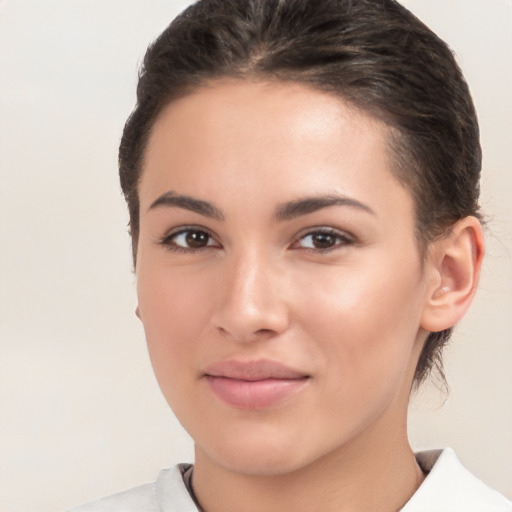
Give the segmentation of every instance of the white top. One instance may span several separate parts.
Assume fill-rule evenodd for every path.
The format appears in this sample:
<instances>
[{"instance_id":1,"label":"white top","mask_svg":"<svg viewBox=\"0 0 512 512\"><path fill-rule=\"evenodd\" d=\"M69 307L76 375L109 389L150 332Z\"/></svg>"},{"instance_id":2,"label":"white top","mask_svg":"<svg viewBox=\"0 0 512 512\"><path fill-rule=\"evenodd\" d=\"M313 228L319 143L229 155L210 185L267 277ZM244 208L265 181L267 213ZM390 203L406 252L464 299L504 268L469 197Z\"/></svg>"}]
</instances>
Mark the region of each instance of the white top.
<instances>
[{"instance_id":1,"label":"white top","mask_svg":"<svg viewBox=\"0 0 512 512\"><path fill-rule=\"evenodd\" d=\"M462 466L452 449L448 448L444 450L435 450L417 453L416 457L420 465L428 474L421 486L400 512L512 512L512 502L486 485ZM147 484L74 508L67 512L198 512L198 509L188 492L183 481L180 465L161 471L156 482Z\"/></svg>"}]
</instances>

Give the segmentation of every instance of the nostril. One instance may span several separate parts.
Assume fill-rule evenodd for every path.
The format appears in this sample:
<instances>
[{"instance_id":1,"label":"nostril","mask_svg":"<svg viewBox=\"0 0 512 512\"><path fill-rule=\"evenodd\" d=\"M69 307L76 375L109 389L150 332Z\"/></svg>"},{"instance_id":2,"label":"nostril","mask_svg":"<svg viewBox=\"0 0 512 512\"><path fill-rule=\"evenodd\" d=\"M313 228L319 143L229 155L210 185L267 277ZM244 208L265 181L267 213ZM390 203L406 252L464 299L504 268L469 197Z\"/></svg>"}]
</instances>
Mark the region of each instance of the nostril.
<instances>
[{"instance_id":1,"label":"nostril","mask_svg":"<svg viewBox=\"0 0 512 512\"><path fill-rule=\"evenodd\" d=\"M261 329L257 331L256 330L255 335L266 336L270 336L275 334L275 331L274 331L270 329Z\"/></svg>"},{"instance_id":2,"label":"nostril","mask_svg":"<svg viewBox=\"0 0 512 512\"><path fill-rule=\"evenodd\" d=\"M275 330L267 328L258 329L253 331L247 330L243 328L237 328L233 325L231 329L220 326L217 326L217 329L220 334L225 337L230 338L238 342L247 343L251 343L255 342L259 340L266 340L276 336L280 333Z\"/></svg>"}]
</instances>

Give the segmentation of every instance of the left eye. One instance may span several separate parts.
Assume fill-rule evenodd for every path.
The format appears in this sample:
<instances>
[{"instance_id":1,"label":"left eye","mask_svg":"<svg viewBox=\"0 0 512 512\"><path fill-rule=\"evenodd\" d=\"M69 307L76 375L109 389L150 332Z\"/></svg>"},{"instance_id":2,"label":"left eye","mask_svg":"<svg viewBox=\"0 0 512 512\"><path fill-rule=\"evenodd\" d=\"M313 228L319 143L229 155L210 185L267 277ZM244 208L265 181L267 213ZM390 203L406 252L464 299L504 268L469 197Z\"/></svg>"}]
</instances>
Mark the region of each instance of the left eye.
<instances>
[{"instance_id":1,"label":"left eye","mask_svg":"<svg viewBox=\"0 0 512 512\"><path fill-rule=\"evenodd\" d=\"M319 251L333 249L343 245L352 244L352 240L347 236L336 232L328 231L314 231L316 232L311 232L303 236L296 241L293 246L295 248L301 248L315 250Z\"/></svg>"}]
</instances>

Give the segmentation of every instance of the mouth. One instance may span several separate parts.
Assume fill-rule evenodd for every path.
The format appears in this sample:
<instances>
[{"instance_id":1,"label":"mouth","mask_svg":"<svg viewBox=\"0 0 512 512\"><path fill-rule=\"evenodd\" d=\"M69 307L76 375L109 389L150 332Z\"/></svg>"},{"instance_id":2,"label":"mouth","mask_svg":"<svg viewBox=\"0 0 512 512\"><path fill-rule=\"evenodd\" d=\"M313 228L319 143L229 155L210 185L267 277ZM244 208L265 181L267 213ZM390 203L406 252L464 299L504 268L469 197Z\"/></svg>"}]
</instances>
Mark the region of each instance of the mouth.
<instances>
[{"instance_id":1,"label":"mouth","mask_svg":"<svg viewBox=\"0 0 512 512\"><path fill-rule=\"evenodd\" d=\"M252 410L269 408L278 404L294 395L306 386L311 377L305 373L294 369L277 362L267 360L249 361L250 362L229 360L218 363L208 367L204 374L205 379L214 395L226 404L235 408Z\"/></svg>"}]
</instances>

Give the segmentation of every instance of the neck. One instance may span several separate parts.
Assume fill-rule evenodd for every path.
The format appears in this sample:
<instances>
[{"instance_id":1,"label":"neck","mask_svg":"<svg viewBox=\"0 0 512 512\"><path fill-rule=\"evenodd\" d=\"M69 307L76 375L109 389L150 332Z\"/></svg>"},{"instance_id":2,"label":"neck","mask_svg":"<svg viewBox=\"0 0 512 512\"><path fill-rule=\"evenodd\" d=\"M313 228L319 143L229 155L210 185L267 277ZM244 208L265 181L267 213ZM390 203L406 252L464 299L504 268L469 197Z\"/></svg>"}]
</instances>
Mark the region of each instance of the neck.
<instances>
[{"instance_id":1,"label":"neck","mask_svg":"<svg viewBox=\"0 0 512 512\"><path fill-rule=\"evenodd\" d=\"M390 512L399 510L414 493L424 478L408 442L405 423L398 428L394 425L386 425L386 418L382 418L383 424L375 425L342 447L307 466L285 474L265 476L240 474L217 465L200 449L196 447L196 460L193 483L197 498L205 512L274 512L286 510L297 512L309 512L313 510L358 512L375 511Z\"/></svg>"}]
</instances>

